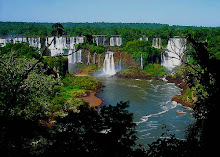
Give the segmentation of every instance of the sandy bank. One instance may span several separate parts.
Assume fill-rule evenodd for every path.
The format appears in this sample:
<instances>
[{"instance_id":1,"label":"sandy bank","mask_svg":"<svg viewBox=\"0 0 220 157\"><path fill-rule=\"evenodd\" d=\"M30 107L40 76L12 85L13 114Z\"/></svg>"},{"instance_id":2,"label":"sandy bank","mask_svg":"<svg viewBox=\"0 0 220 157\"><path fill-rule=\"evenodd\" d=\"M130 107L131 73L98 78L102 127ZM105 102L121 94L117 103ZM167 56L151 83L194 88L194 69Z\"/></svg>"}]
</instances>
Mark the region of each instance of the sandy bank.
<instances>
[{"instance_id":1,"label":"sandy bank","mask_svg":"<svg viewBox=\"0 0 220 157\"><path fill-rule=\"evenodd\" d=\"M101 105L103 101L101 100L103 99L98 98L95 94L97 93L94 91L92 91L89 93L90 94L85 97L83 97L83 100L88 103L89 103L89 106L92 107L97 107Z\"/></svg>"}]
</instances>

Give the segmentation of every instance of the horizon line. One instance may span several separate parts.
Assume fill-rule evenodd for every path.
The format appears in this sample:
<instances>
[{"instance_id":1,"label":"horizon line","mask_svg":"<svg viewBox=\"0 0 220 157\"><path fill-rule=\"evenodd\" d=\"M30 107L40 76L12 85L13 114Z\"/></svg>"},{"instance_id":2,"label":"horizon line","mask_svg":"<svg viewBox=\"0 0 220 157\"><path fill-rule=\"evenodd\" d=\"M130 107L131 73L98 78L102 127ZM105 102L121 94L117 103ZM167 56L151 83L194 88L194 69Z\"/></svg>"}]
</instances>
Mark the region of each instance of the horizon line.
<instances>
[{"instance_id":1,"label":"horizon line","mask_svg":"<svg viewBox=\"0 0 220 157\"><path fill-rule=\"evenodd\" d=\"M0 22L16 22L31 23L76 23L74 24L81 23L87 23L91 24L96 23L114 23L129 24L154 24L163 25L167 25L171 27L173 26L188 27L196 27L211 28L219 28L220 26L203 26L199 25L201 26L195 25L183 25L173 24L175 25L163 23L151 22L108 22L102 21L86 22L80 21L82 22L69 22L71 21L67 22L44 22L46 21L42 22L44 21L38 22L40 21L36 22L38 21L34 22L36 21L1 21L0 19Z\"/></svg>"}]
</instances>

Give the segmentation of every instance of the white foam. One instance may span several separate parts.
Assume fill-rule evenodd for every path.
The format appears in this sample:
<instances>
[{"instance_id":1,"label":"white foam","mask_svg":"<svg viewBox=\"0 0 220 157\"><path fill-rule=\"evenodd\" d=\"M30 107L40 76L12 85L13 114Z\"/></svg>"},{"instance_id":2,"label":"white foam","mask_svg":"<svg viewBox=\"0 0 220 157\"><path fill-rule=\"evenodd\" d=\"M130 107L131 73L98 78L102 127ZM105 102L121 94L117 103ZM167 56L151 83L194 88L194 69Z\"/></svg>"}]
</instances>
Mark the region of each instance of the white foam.
<instances>
[{"instance_id":1,"label":"white foam","mask_svg":"<svg viewBox=\"0 0 220 157\"><path fill-rule=\"evenodd\" d=\"M140 122L136 122L137 125L145 122L148 121L149 118L152 117L160 115L165 113L168 112L168 111L173 109L177 107L177 104L175 104L171 107L162 106L164 107L162 107L164 110L160 112L152 114L145 116L142 117ZM166 101L169 102L171 101Z\"/></svg>"}]
</instances>

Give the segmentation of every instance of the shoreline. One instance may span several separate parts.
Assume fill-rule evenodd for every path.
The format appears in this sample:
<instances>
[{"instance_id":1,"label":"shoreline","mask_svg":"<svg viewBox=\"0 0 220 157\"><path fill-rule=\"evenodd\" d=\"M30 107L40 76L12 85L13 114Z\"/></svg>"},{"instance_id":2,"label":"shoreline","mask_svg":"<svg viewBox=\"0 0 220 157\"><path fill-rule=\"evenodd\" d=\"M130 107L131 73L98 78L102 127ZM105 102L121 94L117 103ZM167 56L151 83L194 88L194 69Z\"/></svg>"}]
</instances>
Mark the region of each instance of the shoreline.
<instances>
[{"instance_id":1,"label":"shoreline","mask_svg":"<svg viewBox=\"0 0 220 157\"><path fill-rule=\"evenodd\" d=\"M91 90L86 93L86 96L82 97L83 101L87 102L88 103L90 107L97 107L101 106L102 102L103 104L103 99L99 98L96 94L102 92L103 90L101 89L105 86L100 82L98 82L98 86L96 90Z\"/></svg>"},{"instance_id":2,"label":"shoreline","mask_svg":"<svg viewBox=\"0 0 220 157\"><path fill-rule=\"evenodd\" d=\"M168 80L164 82L170 83L174 83L175 85L181 89L182 89L181 93L182 94L176 95L170 100L182 105L183 106L188 107L192 109L193 109L193 104L180 98L181 95L185 95L184 94L188 88L188 86L186 82L180 78L179 77L175 78L167 77L164 79ZM104 86L99 81L99 85L97 89L92 91L88 91L86 95L87 96L82 97L83 101L84 101L89 104L90 107L100 107L103 102L103 100L97 96L97 93L104 91L102 89ZM115 77L127 79L136 79L151 80L160 81L164 81L163 79L159 78L141 78L133 77L135 78L129 77L119 77L116 75Z\"/></svg>"},{"instance_id":3,"label":"shoreline","mask_svg":"<svg viewBox=\"0 0 220 157\"><path fill-rule=\"evenodd\" d=\"M164 79L168 80L164 82L171 83L173 83L182 90L180 95L176 95L170 100L173 101L182 105L183 106L188 107L192 109L193 109L193 104L180 98L181 95L185 95L184 94L188 88L188 86L186 82L182 79L178 77L176 78L167 77ZM129 76L117 75L115 76L119 78L130 79L139 79L148 80L161 81L165 81L161 78L149 77L139 77L135 75L136 76Z\"/></svg>"},{"instance_id":4,"label":"shoreline","mask_svg":"<svg viewBox=\"0 0 220 157\"><path fill-rule=\"evenodd\" d=\"M103 102L104 101L100 98L96 96L97 92L98 91L89 91L87 95L88 96L86 96L82 98L83 100L84 101L88 103L90 107L99 107Z\"/></svg>"},{"instance_id":5,"label":"shoreline","mask_svg":"<svg viewBox=\"0 0 220 157\"><path fill-rule=\"evenodd\" d=\"M180 98L181 95L184 95L189 87L188 88L187 82L186 82L182 79L177 77L177 78L166 77L167 83L173 83L178 87L181 89L182 89L181 94L177 95L176 95L170 100L176 102L182 105L183 106L188 107L192 109L193 109L193 104Z\"/></svg>"}]
</instances>

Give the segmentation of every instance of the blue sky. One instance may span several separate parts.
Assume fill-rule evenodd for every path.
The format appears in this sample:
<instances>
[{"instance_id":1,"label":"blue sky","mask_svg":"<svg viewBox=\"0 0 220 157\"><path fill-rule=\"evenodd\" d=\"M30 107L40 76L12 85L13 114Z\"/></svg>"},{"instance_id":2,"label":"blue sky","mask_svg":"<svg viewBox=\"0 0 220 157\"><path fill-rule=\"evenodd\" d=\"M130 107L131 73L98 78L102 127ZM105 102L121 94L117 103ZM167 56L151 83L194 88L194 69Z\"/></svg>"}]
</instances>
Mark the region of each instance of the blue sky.
<instances>
[{"instance_id":1,"label":"blue sky","mask_svg":"<svg viewBox=\"0 0 220 157\"><path fill-rule=\"evenodd\" d=\"M159 23L174 25L208 26L220 26L220 0L0 0L0 21L12 21L35 22L103 22L136 22Z\"/></svg>"}]
</instances>

